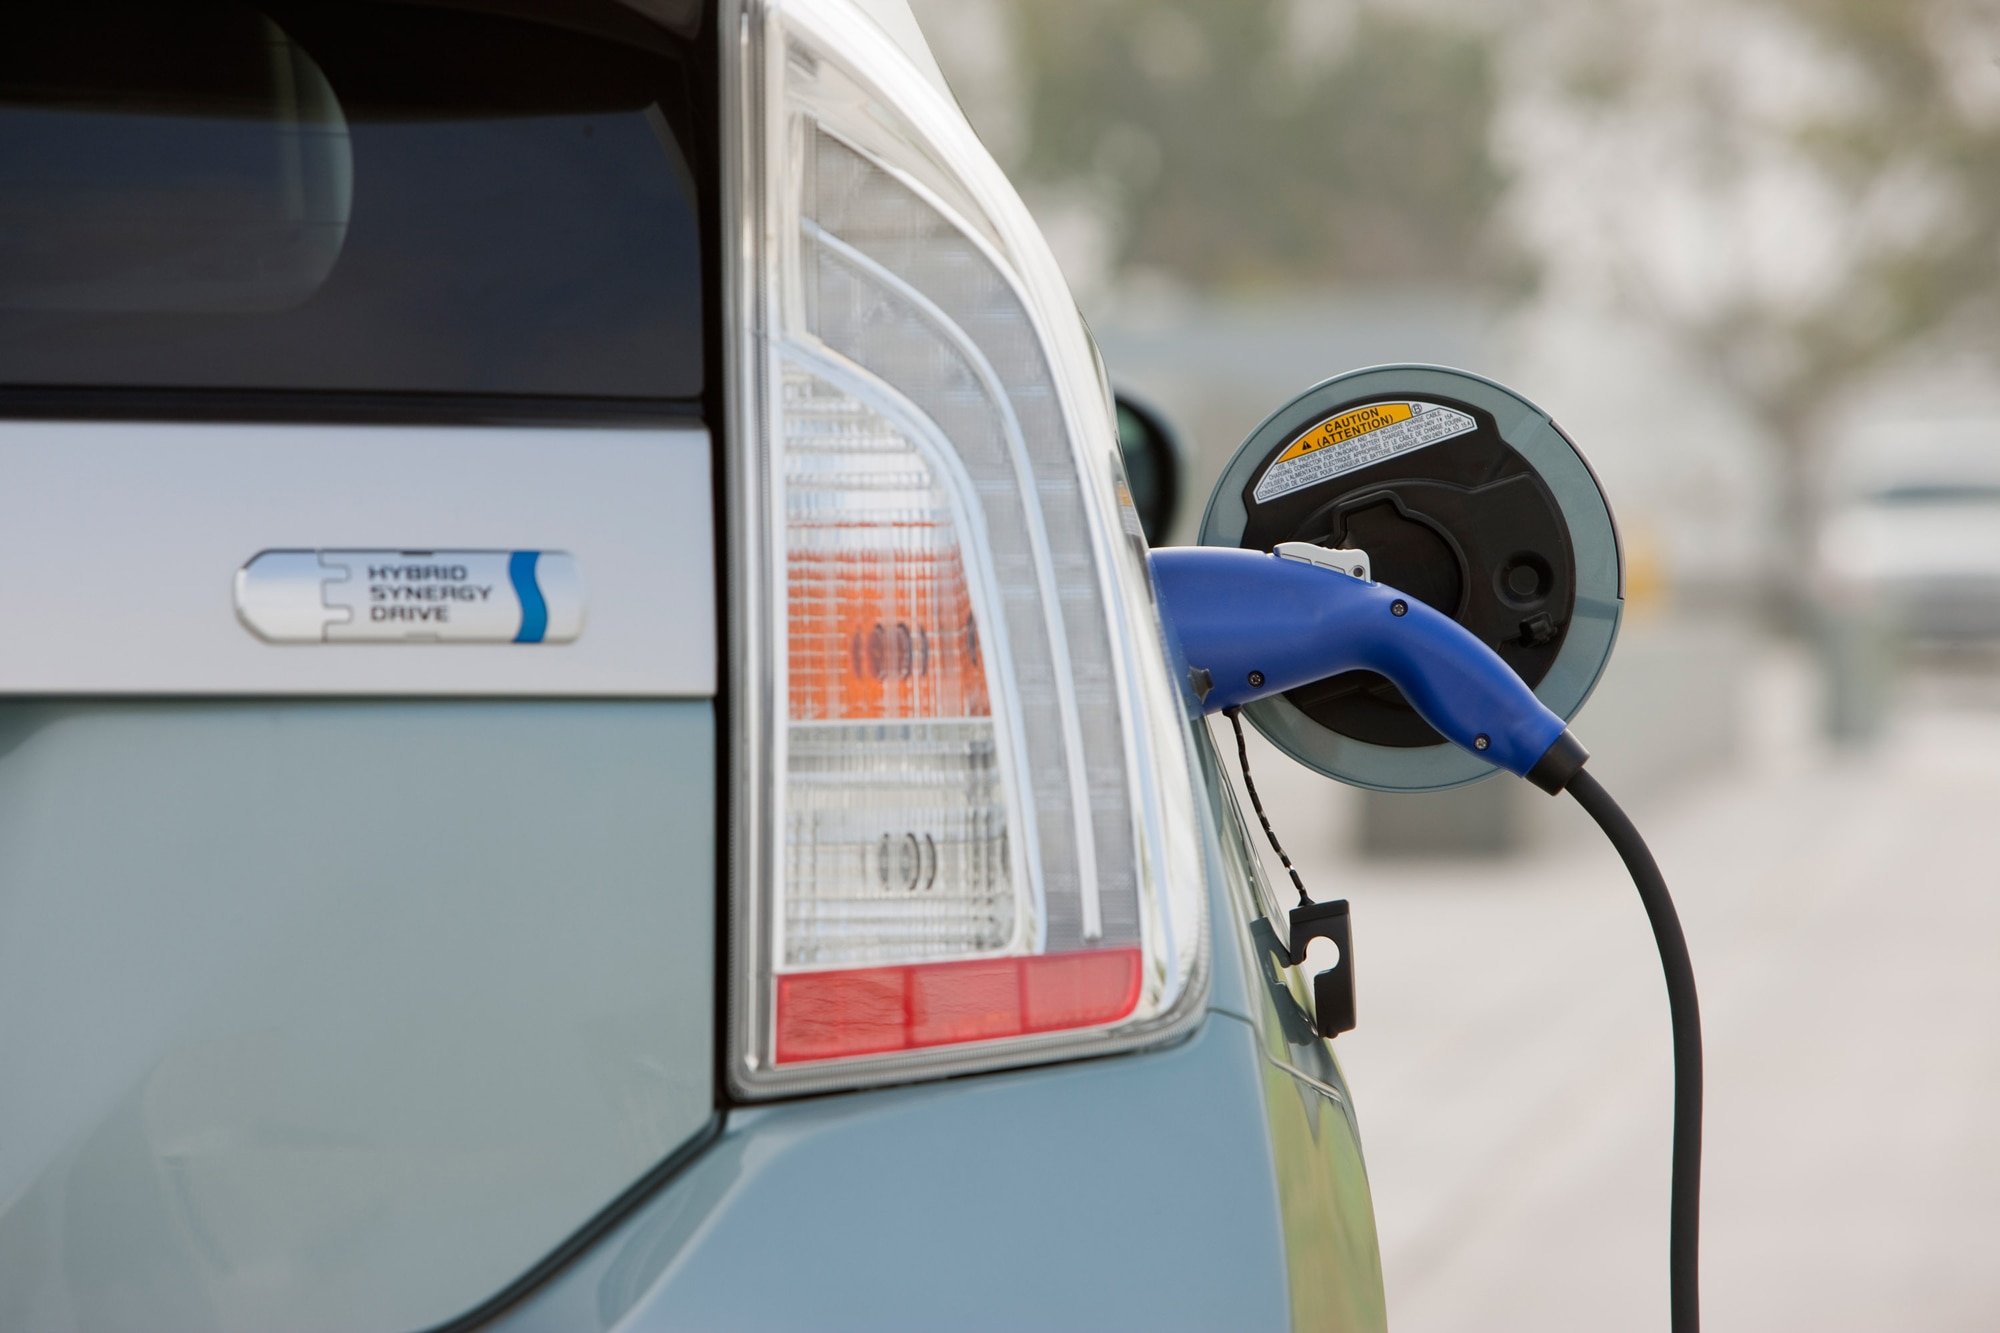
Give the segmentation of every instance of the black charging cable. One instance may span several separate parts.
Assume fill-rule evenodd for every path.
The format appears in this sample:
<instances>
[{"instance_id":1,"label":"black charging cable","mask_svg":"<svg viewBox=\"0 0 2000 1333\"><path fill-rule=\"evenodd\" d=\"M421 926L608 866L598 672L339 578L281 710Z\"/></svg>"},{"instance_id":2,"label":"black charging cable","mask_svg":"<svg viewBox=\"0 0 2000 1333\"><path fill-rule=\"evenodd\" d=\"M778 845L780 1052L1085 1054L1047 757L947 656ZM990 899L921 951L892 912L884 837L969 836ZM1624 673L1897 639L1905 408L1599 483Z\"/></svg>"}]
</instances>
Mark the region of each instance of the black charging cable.
<instances>
[{"instance_id":1,"label":"black charging cable","mask_svg":"<svg viewBox=\"0 0 2000 1333\"><path fill-rule=\"evenodd\" d=\"M1671 1016L1675 1089L1671 1169L1670 1236L1670 1305L1672 1333L1699 1333L1698 1243L1703 1101L1703 1053L1697 990L1684 934L1666 882L1640 833L1609 793L1586 769L1579 768L1564 787L1601 828L1625 864L1637 888L1651 924L1663 969Z\"/></svg>"},{"instance_id":2,"label":"black charging cable","mask_svg":"<svg viewBox=\"0 0 2000 1333\"><path fill-rule=\"evenodd\" d=\"M1699 1333L1698 1247L1700 1175L1703 1105L1703 1056L1697 990L1684 934L1666 883L1641 834L1605 788L1579 764L1562 785L1601 828L1629 870L1651 924L1666 981L1672 1028L1675 1090L1671 1162L1669 1284L1671 1333ZM1282 847L1262 805L1251 773L1239 705L1222 709L1233 727L1244 784L1268 840L1293 881L1303 906L1312 905L1299 874Z\"/></svg>"}]
</instances>

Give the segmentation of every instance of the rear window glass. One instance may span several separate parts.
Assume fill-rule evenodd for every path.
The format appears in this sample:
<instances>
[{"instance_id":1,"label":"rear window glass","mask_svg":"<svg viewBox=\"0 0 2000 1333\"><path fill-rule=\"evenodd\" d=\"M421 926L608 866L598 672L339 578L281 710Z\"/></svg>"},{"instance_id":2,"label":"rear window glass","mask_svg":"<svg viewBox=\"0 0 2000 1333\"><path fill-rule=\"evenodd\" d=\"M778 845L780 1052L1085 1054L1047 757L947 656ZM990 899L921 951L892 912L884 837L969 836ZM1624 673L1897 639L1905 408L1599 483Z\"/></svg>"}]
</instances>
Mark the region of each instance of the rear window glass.
<instances>
[{"instance_id":1,"label":"rear window glass","mask_svg":"<svg viewBox=\"0 0 2000 1333\"><path fill-rule=\"evenodd\" d=\"M642 49L587 32L469 11L411 5L62 3L0 8L0 381L11 385L403 391L648 398L692 398L702 389L701 274L684 71L671 44Z\"/></svg>"}]
</instances>

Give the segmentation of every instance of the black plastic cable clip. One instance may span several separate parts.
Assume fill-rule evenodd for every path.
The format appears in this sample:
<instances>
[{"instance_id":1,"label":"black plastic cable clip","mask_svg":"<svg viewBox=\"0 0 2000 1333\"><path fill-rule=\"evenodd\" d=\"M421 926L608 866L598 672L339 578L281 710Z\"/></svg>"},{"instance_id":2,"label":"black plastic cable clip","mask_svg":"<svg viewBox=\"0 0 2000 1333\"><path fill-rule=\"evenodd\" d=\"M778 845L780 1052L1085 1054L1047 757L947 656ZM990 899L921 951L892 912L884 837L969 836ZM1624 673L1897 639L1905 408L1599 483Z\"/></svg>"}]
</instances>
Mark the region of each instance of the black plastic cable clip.
<instances>
[{"instance_id":1,"label":"black plastic cable clip","mask_svg":"<svg viewBox=\"0 0 2000 1333\"><path fill-rule=\"evenodd\" d=\"M1290 933L1289 952L1291 966L1303 966L1308 946L1316 937L1332 940L1340 955L1335 967L1321 971L1313 979L1314 1027L1322 1037L1333 1038L1356 1027L1356 1005L1349 906L1345 899L1304 905L1292 909L1289 918Z\"/></svg>"}]
</instances>

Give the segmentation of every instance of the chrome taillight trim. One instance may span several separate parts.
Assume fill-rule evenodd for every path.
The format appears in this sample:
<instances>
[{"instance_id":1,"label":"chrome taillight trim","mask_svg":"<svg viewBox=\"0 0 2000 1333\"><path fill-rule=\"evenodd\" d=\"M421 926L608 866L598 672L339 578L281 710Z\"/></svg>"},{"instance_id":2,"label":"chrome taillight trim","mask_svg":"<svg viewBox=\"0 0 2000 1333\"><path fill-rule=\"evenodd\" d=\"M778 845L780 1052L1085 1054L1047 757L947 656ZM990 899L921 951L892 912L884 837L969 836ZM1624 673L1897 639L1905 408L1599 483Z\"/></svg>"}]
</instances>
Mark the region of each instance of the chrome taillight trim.
<instances>
[{"instance_id":1,"label":"chrome taillight trim","mask_svg":"<svg viewBox=\"0 0 2000 1333\"><path fill-rule=\"evenodd\" d=\"M753 64L762 47L754 30L754 0L721 0L717 22L720 101L719 167L725 422L721 434L726 522L724 549L728 661L724 664L730 788L723 796L729 812L725 860L726 913L721 919L728 961L725 1066L731 1093L751 1097L759 1058L751 1037L766 1020L766 995L759 979L769 972L769 938L759 891L768 870L767 806L772 655L767 646L770 599L775 591L766 516L769 423L763 333L769 322L761 306L757 264L767 248L758 237L766 216L763 172L752 169L747 150L766 133L760 73Z\"/></svg>"}]
</instances>

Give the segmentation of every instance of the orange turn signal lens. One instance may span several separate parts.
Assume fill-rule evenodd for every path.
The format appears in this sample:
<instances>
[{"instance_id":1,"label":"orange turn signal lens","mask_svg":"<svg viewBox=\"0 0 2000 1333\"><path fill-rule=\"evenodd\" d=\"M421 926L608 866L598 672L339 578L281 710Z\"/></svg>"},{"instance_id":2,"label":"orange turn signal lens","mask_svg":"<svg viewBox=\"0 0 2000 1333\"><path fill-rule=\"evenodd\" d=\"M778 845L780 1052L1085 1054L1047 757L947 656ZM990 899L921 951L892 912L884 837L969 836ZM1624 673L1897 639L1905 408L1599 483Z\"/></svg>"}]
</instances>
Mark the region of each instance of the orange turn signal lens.
<instances>
[{"instance_id":1,"label":"orange turn signal lens","mask_svg":"<svg viewBox=\"0 0 2000 1333\"><path fill-rule=\"evenodd\" d=\"M789 565L789 648L790 714L793 720L886 720L985 717L991 715L978 629L955 536L947 524L845 524L833 532L795 519Z\"/></svg>"}]
</instances>

